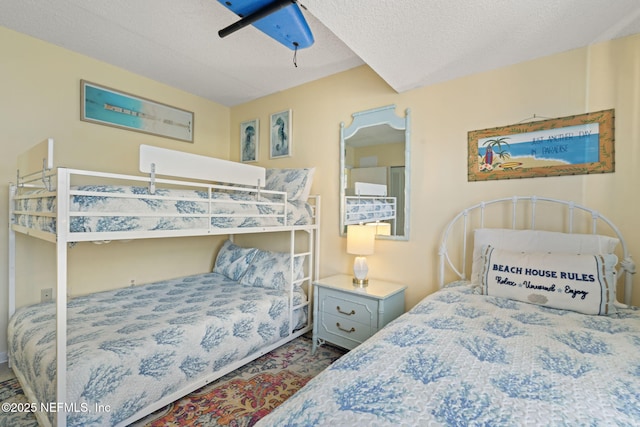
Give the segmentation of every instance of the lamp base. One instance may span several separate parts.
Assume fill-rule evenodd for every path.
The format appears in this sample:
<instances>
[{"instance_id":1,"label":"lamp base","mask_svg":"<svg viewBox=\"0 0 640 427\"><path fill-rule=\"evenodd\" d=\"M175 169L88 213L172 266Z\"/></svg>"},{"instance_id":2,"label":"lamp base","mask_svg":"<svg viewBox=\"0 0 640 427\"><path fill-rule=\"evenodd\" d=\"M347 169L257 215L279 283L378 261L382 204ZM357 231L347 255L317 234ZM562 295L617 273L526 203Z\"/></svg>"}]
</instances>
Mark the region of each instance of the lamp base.
<instances>
[{"instance_id":1,"label":"lamp base","mask_svg":"<svg viewBox=\"0 0 640 427\"><path fill-rule=\"evenodd\" d=\"M366 257L362 256L357 256L354 261L354 270L353 285L359 287L366 287L368 284L367 274L368 272L368 267Z\"/></svg>"},{"instance_id":2,"label":"lamp base","mask_svg":"<svg viewBox=\"0 0 640 427\"><path fill-rule=\"evenodd\" d=\"M352 283L354 287L367 287L368 285L368 278L360 279L359 279L355 277L352 279Z\"/></svg>"}]
</instances>

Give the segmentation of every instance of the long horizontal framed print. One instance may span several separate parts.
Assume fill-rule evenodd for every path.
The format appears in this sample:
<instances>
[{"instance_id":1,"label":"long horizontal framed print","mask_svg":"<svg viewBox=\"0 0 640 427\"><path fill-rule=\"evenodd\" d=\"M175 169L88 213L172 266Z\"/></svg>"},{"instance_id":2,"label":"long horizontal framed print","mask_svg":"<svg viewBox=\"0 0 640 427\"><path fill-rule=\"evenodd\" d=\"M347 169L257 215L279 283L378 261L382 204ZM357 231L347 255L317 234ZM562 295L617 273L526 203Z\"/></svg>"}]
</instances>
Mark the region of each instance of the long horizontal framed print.
<instances>
[{"instance_id":1,"label":"long horizontal framed print","mask_svg":"<svg viewBox=\"0 0 640 427\"><path fill-rule=\"evenodd\" d=\"M194 113L160 103L83 80L81 80L81 120L85 121L169 138L193 143Z\"/></svg>"},{"instance_id":2,"label":"long horizontal framed print","mask_svg":"<svg viewBox=\"0 0 640 427\"><path fill-rule=\"evenodd\" d=\"M240 156L242 162L255 162L258 160L259 152L259 118L240 123Z\"/></svg>"},{"instance_id":3,"label":"long horizontal framed print","mask_svg":"<svg viewBox=\"0 0 640 427\"><path fill-rule=\"evenodd\" d=\"M291 121L291 109L271 114L270 119L270 157L271 159L291 156L292 152L291 151L292 146L291 135L292 128Z\"/></svg>"},{"instance_id":4,"label":"long horizontal framed print","mask_svg":"<svg viewBox=\"0 0 640 427\"><path fill-rule=\"evenodd\" d=\"M614 151L614 109L596 112L480 130L470 131L468 135L468 181L475 181L602 173L615 172Z\"/></svg>"}]
</instances>

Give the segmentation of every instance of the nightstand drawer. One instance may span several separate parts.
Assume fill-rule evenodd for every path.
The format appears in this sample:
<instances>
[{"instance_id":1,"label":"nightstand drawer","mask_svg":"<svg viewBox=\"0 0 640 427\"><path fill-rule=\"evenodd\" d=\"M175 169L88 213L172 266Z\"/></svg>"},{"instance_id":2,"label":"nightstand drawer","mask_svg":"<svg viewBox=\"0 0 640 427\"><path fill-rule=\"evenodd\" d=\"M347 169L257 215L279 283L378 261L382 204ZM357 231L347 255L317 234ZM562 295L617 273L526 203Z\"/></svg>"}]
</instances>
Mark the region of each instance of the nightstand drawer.
<instances>
[{"instance_id":1,"label":"nightstand drawer","mask_svg":"<svg viewBox=\"0 0 640 427\"><path fill-rule=\"evenodd\" d=\"M320 323L321 331L320 335L332 342L338 342L348 348L352 348L361 343L373 335L374 331L370 325L361 323L338 316L330 315L332 314L322 313ZM346 339L348 344L346 346L340 339L340 337Z\"/></svg>"},{"instance_id":2,"label":"nightstand drawer","mask_svg":"<svg viewBox=\"0 0 640 427\"><path fill-rule=\"evenodd\" d=\"M351 294L346 295L344 292L337 291L330 289L320 289L320 311L327 314L335 316L340 319L352 321L371 326L377 325L378 305L378 301L363 297L361 297Z\"/></svg>"}]
</instances>

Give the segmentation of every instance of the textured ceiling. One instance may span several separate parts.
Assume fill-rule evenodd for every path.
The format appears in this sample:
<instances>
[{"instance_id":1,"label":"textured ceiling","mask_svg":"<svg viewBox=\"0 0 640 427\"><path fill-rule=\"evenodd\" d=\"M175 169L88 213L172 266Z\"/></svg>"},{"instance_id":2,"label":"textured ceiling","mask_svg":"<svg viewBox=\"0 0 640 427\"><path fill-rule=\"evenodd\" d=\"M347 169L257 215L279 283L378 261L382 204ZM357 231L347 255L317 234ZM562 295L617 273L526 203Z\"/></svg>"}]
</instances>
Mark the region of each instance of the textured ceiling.
<instances>
[{"instance_id":1,"label":"textured ceiling","mask_svg":"<svg viewBox=\"0 0 640 427\"><path fill-rule=\"evenodd\" d=\"M399 92L560 52L640 32L640 0L403 0L399 2L356 0L345 1L305 0L305 4L312 13L355 52L392 87Z\"/></svg>"},{"instance_id":2,"label":"textured ceiling","mask_svg":"<svg viewBox=\"0 0 640 427\"><path fill-rule=\"evenodd\" d=\"M222 39L218 35L219 30L238 20L237 16L213 0L0 0L0 25L38 38L212 100L227 106L232 106L333 74L363 64L356 55L312 16L305 14L316 39L313 47L297 52L297 69L293 63L293 51L276 42L251 26Z\"/></svg>"},{"instance_id":3,"label":"textured ceiling","mask_svg":"<svg viewBox=\"0 0 640 427\"><path fill-rule=\"evenodd\" d=\"M394 89L399 92L640 32L640 0L541 0L533 1L495 0L404 0L399 2L367 0L301 0L316 41L314 45L297 53L297 68L293 63L293 52L250 26L221 40L217 31L236 21L237 17L214 0L0 0L0 25L120 67L228 106L237 105L366 63Z\"/></svg>"}]
</instances>

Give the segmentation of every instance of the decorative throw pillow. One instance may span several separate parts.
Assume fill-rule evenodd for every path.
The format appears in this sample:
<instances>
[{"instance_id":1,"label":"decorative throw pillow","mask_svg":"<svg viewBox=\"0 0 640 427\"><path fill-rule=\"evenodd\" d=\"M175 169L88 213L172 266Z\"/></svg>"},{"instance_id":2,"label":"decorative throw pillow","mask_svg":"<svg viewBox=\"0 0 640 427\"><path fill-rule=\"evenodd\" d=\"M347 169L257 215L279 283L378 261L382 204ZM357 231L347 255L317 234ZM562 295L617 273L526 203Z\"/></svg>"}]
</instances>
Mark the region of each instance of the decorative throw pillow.
<instances>
[{"instance_id":1,"label":"decorative throw pillow","mask_svg":"<svg viewBox=\"0 0 640 427\"><path fill-rule=\"evenodd\" d=\"M299 200L306 201L309 196L315 170L315 168L307 168L303 169L266 169L266 184L265 186L267 190L286 192L288 201L294 201Z\"/></svg>"},{"instance_id":2,"label":"decorative throw pillow","mask_svg":"<svg viewBox=\"0 0 640 427\"><path fill-rule=\"evenodd\" d=\"M614 254L583 255L544 253L513 252L486 246L481 254L483 260L481 285L484 294L512 299L559 309L570 310L587 314L603 315L615 312L615 267L618 259Z\"/></svg>"},{"instance_id":3,"label":"decorative throw pillow","mask_svg":"<svg viewBox=\"0 0 640 427\"><path fill-rule=\"evenodd\" d=\"M235 281L239 281L246 272L256 254L257 250L256 248L243 248L234 244L230 240L226 240L217 255L214 267L214 272L222 274L228 278Z\"/></svg>"},{"instance_id":4,"label":"decorative throw pillow","mask_svg":"<svg viewBox=\"0 0 640 427\"><path fill-rule=\"evenodd\" d=\"M291 258L289 253L258 250L250 266L240 280L241 284L249 286L275 289L282 290L288 289L291 283L290 276L290 264ZM293 277L297 280L303 276L303 269L304 257L294 257L294 266Z\"/></svg>"},{"instance_id":5,"label":"decorative throw pillow","mask_svg":"<svg viewBox=\"0 0 640 427\"><path fill-rule=\"evenodd\" d=\"M566 233L540 230L520 229L503 229L481 228L474 231L474 247L472 264L471 281L475 284L479 284L482 261L481 256L482 249L487 245L500 249L513 251L565 253L570 254L609 254L614 252L620 240L614 237L592 234Z\"/></svg>"}]
</instances>

